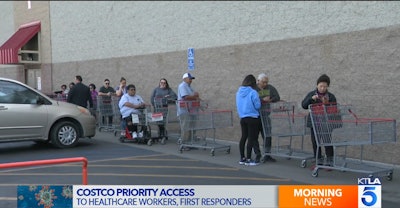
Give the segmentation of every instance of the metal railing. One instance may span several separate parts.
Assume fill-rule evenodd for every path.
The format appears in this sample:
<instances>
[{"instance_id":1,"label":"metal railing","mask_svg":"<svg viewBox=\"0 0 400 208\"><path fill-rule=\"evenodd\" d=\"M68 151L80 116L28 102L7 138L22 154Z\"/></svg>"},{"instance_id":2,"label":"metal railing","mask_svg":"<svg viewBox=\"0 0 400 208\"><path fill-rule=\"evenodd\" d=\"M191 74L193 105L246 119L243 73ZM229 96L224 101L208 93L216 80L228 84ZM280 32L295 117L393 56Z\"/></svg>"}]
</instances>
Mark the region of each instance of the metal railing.
<instances>
[{"instance_id":1,"label":"metal railing","mask_svg":"<svg viewBox=\"0 0 400 208\"><path fill-rule=\"evenodd\" d=\"M44 160L28 161L20 162L6 163L0 164L0 169L9 168L25 167L30 166L35 166L48 165L66 163L83 162L82 169L82 181L83 185L87 185L88 181L87 180L87 168L88 160L84 157L76 157L74 158L70 158L52 159Z\"/></svg>"}]
</instances>

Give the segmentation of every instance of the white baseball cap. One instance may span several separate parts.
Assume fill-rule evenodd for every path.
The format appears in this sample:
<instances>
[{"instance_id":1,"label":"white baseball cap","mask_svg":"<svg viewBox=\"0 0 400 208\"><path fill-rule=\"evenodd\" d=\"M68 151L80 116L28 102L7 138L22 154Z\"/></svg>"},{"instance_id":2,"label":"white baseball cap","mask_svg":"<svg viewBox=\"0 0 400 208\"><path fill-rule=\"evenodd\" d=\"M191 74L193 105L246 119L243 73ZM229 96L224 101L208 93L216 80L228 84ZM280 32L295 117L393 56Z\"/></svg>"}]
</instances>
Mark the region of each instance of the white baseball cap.
<instances>
[{"instance_id":1,"label":"white baseball cap","mask_svg":"<svg viewBox=\"0 0 400 208\"><path fill-rule=\"evenodd\" d=\"M185 73L182 78L183 79L187 78L194 79L196 78L194 77L189 73Z\"/></svg>"}]
</instances>

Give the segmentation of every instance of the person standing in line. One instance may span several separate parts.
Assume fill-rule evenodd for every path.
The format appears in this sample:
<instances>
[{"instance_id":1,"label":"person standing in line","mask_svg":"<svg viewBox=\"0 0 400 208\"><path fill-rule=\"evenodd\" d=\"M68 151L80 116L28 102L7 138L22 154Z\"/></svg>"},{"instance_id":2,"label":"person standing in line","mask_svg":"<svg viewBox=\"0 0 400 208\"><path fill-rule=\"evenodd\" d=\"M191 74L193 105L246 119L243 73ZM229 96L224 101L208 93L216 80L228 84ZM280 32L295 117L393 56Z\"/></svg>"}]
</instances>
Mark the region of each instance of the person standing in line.
<instances>
[{"instance_id":1,"label":"person standing in line","mask_svg":"<svg viewBox=\"0 0 400 208\"><path fill-rule=\"evenodd\" d=\"M120 97L127 93L126 82L127 82L125 78L123 77L121 77L119 87L118 85L115 89L116 96Z\"/></svg>"},{"instance_id":2,"label":"person standing in line","mask_svg":"<svg viewBox=\"0 0 400 208\"><path fill-rule=\"evenodd\" d=\"M114 95L115 95L115 91L113 87L111 87L110 82L110 80L106 78L104 81L104 85L99 89L98 95L101 96L101 103L99 103L98 107L102 115L108 115L108 126L111 126L113 122L113 114L111 96ZM102 124L105 125L106 123L106 119L105 121L106 116L102 116Z\"/></svg>"},{"instance_id":3,"label":"person standing in line","mask_svg":"<svg viewBox=\"0 0 400 208\"><path fill-rule=\"evenodd\" d=\"M82 82L82 78L80 75L76 75L78 76L75 76L75 84L73 88L69 91L67 99L67 102L75 104L85 108L88 108L88 102L89 104L89 108L93 108L93 102L91 96L90 90L88 86L84 85Z\"/></svg>"},{"instance_id":4,"label":"person standing in line","mask_svg":"<svg viewBox=\"0 0 400 208\"><path fill-rule=\"evenodd\" d=\"M243 81L236 94L236 101L237 111L240 119L241 131L241 138L239 143L240 159L239 164L251 166L259 165L261 157L261 153L258 140L258 136L259 134L261 121L259 111L261 107L261 102L257 91L256 78L251 74L245 77ZM251 156L253 150L256 155L255 161L254 159L253 161ZM245 144L247 140L246 157L245 154Z\"/></svg>"},{"instance_id":5,"label":"person standing in line","mask_svg":"<svg viewBox=\"0 0 400 208\"><path fill-rule=\"evenodd\" d=\"M97 112L97 102L98 90L97 92L95 84L91 83L90 85L89 83L89 88L90 90L93 103L93 106L92 113L95 117L97 120L96 110Z\"/></svg>"},{"instance_id":6,"label":"person standing in line","mask_svg":"<svg viewBox=\"0 0 400 208\"><path fill-rule=\"evenodd\" d=\"M306 95L302 102L303 109L308 109L310 104L323 103L336 103L337 101L335 95L328 91L330 84L330 78L326 74L322 74L317 80L317 84L316 89L313 90ZM310 115L308 115L307 120L307 125L311 130L311 139L313 148L314 158L316 158L318 164L323 164L323 160L320 146L318 149L318 156L317 153L317 147L315 135L313 129ZM327 159L328 165L332 163L334 154L333 146L325 146L325 152Z\"/></svg>"},{"instance_id":7,"label":"person standing in line","mask_svg":"<svg viewBox=\"0 0 400 208\"><path fill-rule=\"evenodd\" d=\"M161 78L159 82L159 86L154 89L152 94L150 100L155 112L157 111L157 107L160 108L168 108L168 104L171 103L175 103L177 96L176 94L170 87L167 80L165 78ZM159 126L158 124L159 130L159 136L161 137L165 136L165 125L160 124ZM154 101L157 99L157 102Z\"/></svg>"},{"instance_id":8,"label":"person standing in line","mask_svg":"<svg viewBox=\"0 0 400 208\"><path fill-rule=\"evenodd\" d=\"M192 81L196 78L189 73L185 73L182 77L183 81L179 84L178 89L178 98L177 96L178 101L183 101L190 105L193 101L200 101L199 93L194 90L191 86ZM182 124L192 126L194 125L195 119L192 115L188 115L189 113L188 108L192 107L190 106L186 106L186 108L181 108L180 105L177 105L177 117L178 115L181 123ZM184 137L185 133L186 132L181 132L181 136L182 142L187 142L191 140L194 136L191 131L187 131L186 134L187 134L186 138ZM187 148L184 150L189 150L192 148ZM193 134L195 134L194 130Z\"/></svg>"},{"instance_id":9,"label":"person standing in line","mask_svg":"<svg viewBox=\"0 0 400 208\"><path fill-rule=\"evenodd\" d=\"M61 87L61 94L64 95L68 94L69 90L67 89L67 85L66 84L62 84Z\"/></svg>"},{"instance_id":10,"label":"person standing in line","mask_svg":"<svg viewBox=\"0 0 400 208\"><path fill-rule=\"evenodd\" d=\"M270 108L270 103L276 102L280 101L280 96L276 88L273 86L269 84L269 80L268 76L264 73L260 73L262 74L259 74L257 79L257 83L259 98L261 99L262 105L265 105L265 108L268 109ZM265 137L264 148L265 153L271 153L272 140L271 133L271 127L270 125L266 125L266 132L264 132L264 129L262 125L260 125L260 131L263 139L263 141ZM272 162L276 162L276 159L273 158L269 155L265 155L264 159L263 157L263 162L267 162L268 161ZM271 120L269 116L266 119L268 120L268 124L271 124Z\"/></svg>"}]
</instances>

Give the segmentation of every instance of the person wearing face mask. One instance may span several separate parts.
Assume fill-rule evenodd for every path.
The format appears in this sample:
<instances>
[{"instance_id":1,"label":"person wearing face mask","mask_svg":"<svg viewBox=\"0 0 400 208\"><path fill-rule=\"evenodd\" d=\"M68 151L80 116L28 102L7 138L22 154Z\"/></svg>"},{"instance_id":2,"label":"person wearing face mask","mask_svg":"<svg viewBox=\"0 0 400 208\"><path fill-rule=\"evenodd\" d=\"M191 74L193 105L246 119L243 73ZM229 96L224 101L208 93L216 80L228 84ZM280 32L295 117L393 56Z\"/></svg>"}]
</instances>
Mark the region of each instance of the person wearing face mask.
<instances>
[{"instance_id":1,"label":"person wearing face mask","mask_svg":"<svg viewBox=\"0 0 400 208\"><path fill-rule=\"evenodd\" d=\"M335 103L337 102L336 98L334 94L328 91L328 89L330 85L330 78L326 74L322 74L317 80L317 84L316 89L313 90L306 95L302 102L302 108L304 109L308 109L310 104L314 104L321 103L325 104L328 103ZM307 122L307 127L309 127L311 131L311 141L312 141L314 157L316 157L317 151L317 147L316 140L311 121L311 119L310 115L308 115ZM327 157L327 161L329 165L333 160L334 153L333 146L325 146L325 153ZM316 162L320 164L322 164L323 159L321 153L321 148L319 148L318 151L318 157Z\"/></svg>"}]
</instances>

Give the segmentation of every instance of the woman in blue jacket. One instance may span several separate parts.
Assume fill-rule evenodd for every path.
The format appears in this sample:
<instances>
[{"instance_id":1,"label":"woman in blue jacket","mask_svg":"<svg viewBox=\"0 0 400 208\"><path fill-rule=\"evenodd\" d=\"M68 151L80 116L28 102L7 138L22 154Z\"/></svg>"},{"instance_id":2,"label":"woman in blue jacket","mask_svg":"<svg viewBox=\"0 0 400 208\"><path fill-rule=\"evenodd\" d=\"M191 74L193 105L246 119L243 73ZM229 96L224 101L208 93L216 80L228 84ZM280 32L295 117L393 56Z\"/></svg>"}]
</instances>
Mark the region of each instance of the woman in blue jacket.
<instances>
[{"instance_id":1,"label":"woman in blue jacket","mask_svg":"<svg viewBox=\"0 0 400 208\"><path fill-rule=\"evenodd\" d=\"M243 164L252 166L255 165L259 165L261 157L261 153L258 140L259 131L260 131L259 127L261 124L261 122L259 114L259 110L261 106L261 102L257 91L256 78L250 74L245 77L243 81L236 94L236 102L237 110L240 120L241 129L242 135L239 143L239 147L241 158L238 164ZM256 155L255 161L251 159L252 149ZM244 154L246 139L247 141L246 156Z\"/></svg>"}]
</instances>

